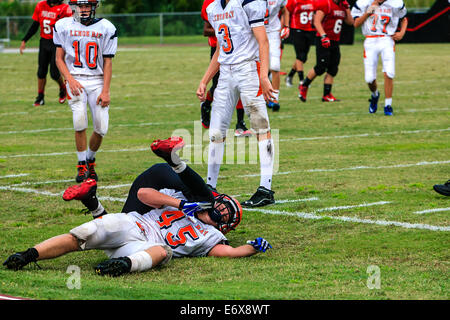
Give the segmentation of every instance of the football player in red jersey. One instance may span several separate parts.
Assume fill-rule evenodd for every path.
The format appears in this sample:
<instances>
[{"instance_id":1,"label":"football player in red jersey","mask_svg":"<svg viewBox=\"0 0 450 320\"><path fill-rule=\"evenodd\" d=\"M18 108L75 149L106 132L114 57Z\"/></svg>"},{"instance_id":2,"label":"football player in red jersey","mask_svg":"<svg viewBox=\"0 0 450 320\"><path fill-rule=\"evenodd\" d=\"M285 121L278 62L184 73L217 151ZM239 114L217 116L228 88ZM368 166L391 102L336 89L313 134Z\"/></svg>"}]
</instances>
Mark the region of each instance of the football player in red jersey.
<instances>
[{"instance_id":1,"label":"football player in red jersey","mask_svg":"<svg viewBox=\"0 0 450 320\"><path fill-rule=\"evenodd\" d=\"M55 60L56 47L53 42L53 26L59 19L73 15L70 7L61 0L47 0L45 1L41 1L36 5L33 16L32 15L33 22L21 43L20 50L21 55L25 49L27 41L37 32L40 26L40 42L38 60L38 69L37 73L38 81L38 95L34 103L34 106L45 105L44 97L47 72L50 65L50 74L52 79L56 81L59 85L60 90L59 95L59 102L64 103L66 99L66 90L64 81L56 65Z\"/></svg>"},{"instance_id":2,"label":"football player in red jersey","mask_svg":"<svg viewBox=\"0 0 450 320\"><path fill-rule=\"evenodd\" d=\"M304 79L304 69L303 65L307 61L307 57L310 49L310 46L314 44L315 36L315 28L312 22L313 21L314 7L315 0L288 0L286 7L290 14L290 31L296 55L296 59L294 64L286 79L286 85L291 88L293 78L296 72L298 75L300 84Z\"/></svg>"},{"instance_id":3,"label":"football player in red jersey","mask_svg":"<svg viewBox=\"0 0 450 320\"><path fill-rule=\"evenodd\" d=\"M311 83L316 77L326 73L324 80L324 89L322 101L327 102L339 101L331 93L332 86L334 78L337 74L341 55L340 50L339 43L342 26L344 22L349 25L353 25L353 19L350 12L350 6L346 0L317 0L315 4L315 14L313 19L313 23L317 31L316 36L316 65L308 72L307 76L299 87L299 97L301 101L305 102L308 88Z\"/></svg>"},{"instance_id":4,"label":"football player in red jersey","mask_svg":"<svg viewBox=\"0 0 450 320\"><path fill-rule=\"evenodd\" d=\"M212 80L212 87L208 90L206 100L201 103L201 115L202 125L205 129L209 129L211 110L211 106L213 99L215 89L217 85L220 74L218 71ZM208 37L208 43L211 49L210 52L210 58L212 58L216 50L217 44L217 40L214 29L208 21L206 13L206 7L215 0L205 0L202 7L201 15L204 22L203 35ZM235 137L246 137L252 135L251 131L247 128L244 119L244 109L241 100L239 100L236 106L237 120L235 132Z\"/></svg>"}]
</instances>

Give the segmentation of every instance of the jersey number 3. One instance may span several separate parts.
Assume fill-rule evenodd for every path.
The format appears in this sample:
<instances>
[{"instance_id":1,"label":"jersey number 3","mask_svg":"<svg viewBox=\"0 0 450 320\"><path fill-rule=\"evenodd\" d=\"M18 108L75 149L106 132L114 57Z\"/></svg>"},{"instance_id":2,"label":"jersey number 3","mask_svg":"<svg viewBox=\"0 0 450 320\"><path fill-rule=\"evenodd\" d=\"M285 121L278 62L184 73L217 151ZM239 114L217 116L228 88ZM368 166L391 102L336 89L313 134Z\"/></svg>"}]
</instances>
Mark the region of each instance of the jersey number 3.
<instances>
[{"instance_id":1,"label":"jersey number 3","mask_svg":"<svg viewBox=\"0 0 450 320\"><path fill-rule=\"evenodd\" d=\"M97 67L98 50L98 46L96 42L87 42L85 48L82 48L86 51L84 52L85 56L85 60L87 65L89 69L96 69ZM80 42L76 40L72 42L72 44L75 54L74 67L81 68L83 68L83 64L81 60L82 52L81 54Z\"/></svg>"},{"instance_id":2,"label":"jersey number 3","mask_svg":"<svg viewBox=\"0 0 450 320\"><path fill-rule=\"evenodd\" d=\"M222 50L227 54L231 54L233 51L234 50L229 28L226 24L221 24L218 29L218 33L221 34L223 34L223 39Z\"/></svg>"}]
</instances>

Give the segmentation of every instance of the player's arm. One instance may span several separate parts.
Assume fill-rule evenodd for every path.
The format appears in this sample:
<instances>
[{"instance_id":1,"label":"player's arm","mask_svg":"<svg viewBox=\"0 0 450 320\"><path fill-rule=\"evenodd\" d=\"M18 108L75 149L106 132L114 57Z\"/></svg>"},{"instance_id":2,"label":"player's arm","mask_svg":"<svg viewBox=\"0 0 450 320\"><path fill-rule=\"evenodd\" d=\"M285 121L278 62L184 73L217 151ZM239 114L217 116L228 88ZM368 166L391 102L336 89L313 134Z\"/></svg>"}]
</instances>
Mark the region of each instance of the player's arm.
<instances>
[{"instance_id":1,"label":"player's arm","mask_svg":"<svg viewBox=\"0 0 450 320\"><path fill-rule=\"evenodd\" d=\"M56 50L55 61L58 68L61 74L68 83L69 85L70 90L72 94L78 96L81 92L83 88L83 86L76 80L73 77L70 73L67 67L64 59L65 57L65 50L61 47L57 47Z\"/></svg>"},{"instance_id":2,"label":"player's arm","mask_svg":"<svg viewBox=\"0 0 450 320\"><path fill-rule=\"evenodd\" d=\"M204 24L203 31L203 35L207 37L214 36L215 36L215 32L214 29L208 21L205 21Z\"/></svg>"},{"instance_id":3,"label":"player's arm","mask_svg":"<svg viewBox=\"0 0 450 320\"><path fill-rule=\"evenodd\" d=\"M22 54L26 47L26 43L39 29L40 24L39 23L38 21L33 20L33 22L28 30L26 34L22 40L20 47L20 54Z\"/></svg>"},{"instance_id":4,"label":"player's arm","mask_svg":"<svg viewBox=\"0 0 450 320\"><path fill-rule=\"evenodd\" d=\"M97 105L102 105L100 106L105 107L109 106L110 102L110 89L112 74L112 58L110 57L104 57L103 72L103 88L101 94L98 96L97 101Z\"/></svg>"},{"instance_id":5,"label":"player's arm","mask_svg":"<svg viewBox=\"0 0 450 320\"><path fill-rule=\"evenodd\" d=\"M265 252L273 247L263 238L259 237L252 241L248 240L247 244L237 247L233 247L229 245L219 244L213 247L208 254L208 256L223 257L237 258L244 257L248 257L253 255L259 252Z\"/></svg>"},{"instance_id":6,"label":"player's arm","mask_svg":"<svg viewBox=\"0 0 450 320\"><path fill-rule=\"evenodd\" d=\"M260 26L254 27L253 26L252 31L258 43L259 47L259 54L261 67L260 68L260 82L263 95L266 101L274 100L273 92L274 94L274 90L270 81L268 77L269 67L269 43L266 32L266 29L264 25Z\"/></svg>"},{"instance_id":7,"label":"player's arm","mask_svg":"<svg viewBox=\"0 0 450 320\"><path fill-rule=\"evenodd\" d=\"M280 11L281 11L281 17L280 21L281 21L282 28L285 27L289 27L290 21L290 14L287 8L285 6L283 7L282 7Z\"/></svg>"},{"instance_id":8,"label":"player's arm","mask_svg":"<svg viewBox=\"0 0 450 320\"><path fill-rule=\"evenodd\" d=\"M218 59L220 51L220 45L218 42L216 50L204 75L199 84L196 94L200 101L202 101L202 102L206 100L206 88L208 84L214 76L219 70L220 64L218 63Z\"/></svg>"},{"instance_id":9,"label":"player's arm","mask_svg":"<svg viewBox=\"0 0 450 320\"><path fill-rule=\"evenodd\" d=\"M313 24L316 29L318 33L321 37L325 35L327 35L326 34L322 25L322 22L325 16L325 13L321 10L317 10L314 15L313 20Z\"/></svg>"},{"instance_id":10,"label":"player's arm","mask_svg":"<svg viewBox=\"0 0 450 320\"><path fill-rule=\"evenodd\" d=\"M400 26L400 31L393 34L392 39L396 41L400 41L404 36L405 35L408 24L408 21L406 17L405 17L401 19Z\"/></svg>"},{"instance_id":11,"label":"player's arm","mask_svg":"<svg viewBox=\"0 0 450 320\"><path fill-rule=\"evenodd\" d=\"M344 21L347 25L352 25L354 24L354 20L351 14L350 7L349 3L345 0L342 3L343 7L344 6L346 14Z\"/></svg>"}]
</instances>

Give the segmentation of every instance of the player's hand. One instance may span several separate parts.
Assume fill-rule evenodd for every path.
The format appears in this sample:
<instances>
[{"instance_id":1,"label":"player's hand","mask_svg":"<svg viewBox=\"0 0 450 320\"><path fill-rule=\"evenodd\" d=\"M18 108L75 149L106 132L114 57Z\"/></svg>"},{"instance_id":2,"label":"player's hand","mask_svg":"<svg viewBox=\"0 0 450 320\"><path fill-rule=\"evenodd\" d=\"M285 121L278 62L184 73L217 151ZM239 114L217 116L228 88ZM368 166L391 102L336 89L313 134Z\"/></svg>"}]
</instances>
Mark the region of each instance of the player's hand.
<instances>
[{"instance_id":1,"label":"player's hand","mask_svg":"<svg viewBox=\"0 0 450 320\"><path fill-rule=\"evenodd\" d=\"M328 38L326 34L325 34L321 36L321 43L324 48L329 48L331 44L331 42L329 38Z\"/></svg>"},{"instance_id":2,"label":"player's hand","mask_svg":"<svg viewBox=\"0 0 450 320\"><path fill-rule=\"evenodd\" d=\"M82 92L84 89L84 87L76 80L72 78L71 79L67 79L67 80L70 90L72 94L72 96L79 96Z\"/></svg>"},{"instance_id":3,"label":"player's hand","mask_svg":"<svg viewBox=\"0 0 450 320\"><path fill-rule=\"evenodd\" d=\"M200 82L199 86L196 93L197 96L200 101L203 102L206 100L206 84L205 84L202 82Z\"/></svg>"},{"instance_id":4,"label":"player's hand","mask_svg":"<svg viewBox=\"0 0 450 320\"><path fill-rule=\"evenodd\" d=\"M188 216L193 217L195 213L200 211L204 211L213 207L213 203L209 202L188 202L184 200L181 200L179 207L179 208L184 214Z\"/></svg>"},{"instance_id":5,"label":"player's hand","mask_svg":"<svg viewBox=\"0 0 450 320\"><path fill-rule=\"evenodd\" d=\"M102 107L105 107L109 106L110 102L110 97L109 93L105 92L102 91L100 95L98 96L97 101L96 103Z\"/></svg>"},{"instance_id":6,"label":"player's hand","mask_svg":"<svg viewBox=\"0 0 450 320\"><path fill-rule=\"evenodd\" d=\"M392 38L394 41L398 41L402 40L403 36L404 38L404 33L400 32L396 32L396 34L395 32L393 36L392 34Z\"/></svg>"},{"instance_id":7,"label":"player's hand","mask_svg":"<svg viewBox=\"0 0 450 320\"><path fill-rule=\"evenodd\" d=\"M379 2L376 0L374 0L370 6L368 8L366 12L369 14L373 14L379 6Z\"/></svg>"},{"instance_id":8,"label":"player's hand","mask_svg":"<svg viewBox=\"0 0 450 320\"><path fill-rule=\"evenodd\" d=\"M290 28L288 27L283 27L280 31L280 38L283 40L288 38L290 33Z\"/></svg>"},{"instance_id":9,"label":"player's hand","mask_svg":"<svg viewBox=\"0 0 450 320\"><path fill-rule=\"evenodd\" d=\"M342 1L342 7L343 5L344 9L348 10L346 9L350 9L350 7L349 3L345 0Z\"/></svg>"},{"instance_id":10,"label":"player's hand","mask_svg":"<svg viewBox=\"0 0 450 320\"><path fill-rule=\"evenodd\" d=\"M266 78L261 78L260 82L262 91L265 101L271 101L275 100L275 96L273 95L275 92L269 79L267 78L269 77L264 77Z\"/></svg>"},{"instance_id":11,"label":"player's hand","mask_svg":"<svg viewBox=\"0 0 450 320\"><path fill-rule=\"evenodd\" d=\"M252 241L248 239L247 244L251 245L256 250L262 252L267 252L265 251L272 248L268 241L261 237L259 237Z\"/></svg>"},{"instance_id":12,"label":"player's hand","mask_svg":"<svg viewBox=\"0 0 450 320\"><path fill-rule=\"evenodd\" d=\"M22 55L24 50L25 50L26 46L26 45L25 41L22 41L19 49L21 55Z\"/></svg>"}]
</instances>

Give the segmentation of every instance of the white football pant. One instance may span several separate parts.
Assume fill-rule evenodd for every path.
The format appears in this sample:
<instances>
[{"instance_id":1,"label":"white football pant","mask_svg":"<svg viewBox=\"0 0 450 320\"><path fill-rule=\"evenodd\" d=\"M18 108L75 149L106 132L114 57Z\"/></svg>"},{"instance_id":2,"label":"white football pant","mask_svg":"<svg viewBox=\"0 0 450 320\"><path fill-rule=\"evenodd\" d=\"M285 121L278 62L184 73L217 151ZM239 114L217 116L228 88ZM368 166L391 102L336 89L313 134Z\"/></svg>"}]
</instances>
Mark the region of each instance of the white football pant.
<instances>
[{"instance_id":1,"label":"white football pant","mask_svg":"<svg viewBox=\"0 0 450 320\"><path fill-rule=\"evenodd\" d=\"M388 36L382 37L367 37L364 42L364 57L365 75L365 79L366 83L371 83L376 80L377 74L378 59L380 55L383 67L382 71L386 73L389 78L393 79L395 75L395 42L392 38Z\"/></svg>"},{"instance_id":2,"label":"white football pant","mask_svg":"<svg viewBox=\"0 0 450 320\"><path fill-rule=\"evenodd\" d=\"M280 71L281 65L281 42L280 33L277 31L273 32L268 32L267 35L269 42L269 47L270 65L269 69L275 71Z\"/></svg>"}]
</instances>

